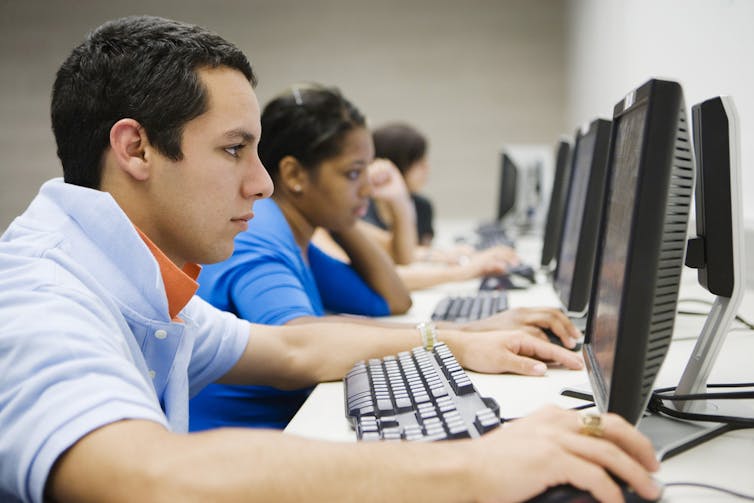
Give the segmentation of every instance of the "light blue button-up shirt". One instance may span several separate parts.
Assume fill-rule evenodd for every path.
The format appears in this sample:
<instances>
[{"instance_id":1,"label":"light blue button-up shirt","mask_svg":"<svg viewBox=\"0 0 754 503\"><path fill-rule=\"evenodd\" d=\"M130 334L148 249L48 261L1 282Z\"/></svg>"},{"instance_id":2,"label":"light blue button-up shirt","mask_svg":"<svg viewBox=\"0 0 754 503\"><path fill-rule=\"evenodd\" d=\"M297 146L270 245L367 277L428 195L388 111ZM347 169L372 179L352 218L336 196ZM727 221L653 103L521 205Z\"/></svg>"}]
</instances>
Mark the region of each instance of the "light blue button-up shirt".
<instances>
[{"instance_id":1,"label":"light blue button-up shirt","mask_svg":"<svg viewBox=\"0 0 754 503\"><path fill-rule=\"evenodd\" d=\"M237 362L249 338L249 324L211 306L195 296L178 315L182 322L170 321L167 298L157 262L125 214L108 193L66 184L57 179L46 182L25 213L14 221L0 239L0 500L42 501L45 482L55 460L76 441L98 427L126 418L150 419L176 432L186 432L188 398L227 372Z\"/></svg>"}]
</instances>

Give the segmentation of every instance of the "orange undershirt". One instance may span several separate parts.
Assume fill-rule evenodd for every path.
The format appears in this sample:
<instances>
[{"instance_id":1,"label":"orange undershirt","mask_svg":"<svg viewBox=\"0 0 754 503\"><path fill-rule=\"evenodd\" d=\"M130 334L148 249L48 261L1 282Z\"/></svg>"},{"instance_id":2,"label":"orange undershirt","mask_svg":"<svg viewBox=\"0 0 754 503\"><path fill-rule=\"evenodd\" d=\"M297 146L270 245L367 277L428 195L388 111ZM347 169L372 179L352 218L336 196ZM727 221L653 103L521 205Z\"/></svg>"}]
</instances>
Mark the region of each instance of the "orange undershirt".
<instances>
[{"instance_id":1,"label":"orange undershirt","mask_svg":"<svg viewBox=\"0 0 754 503\"><path fill-rule=\"evenodd\" d=\"M196 280L201 269L200 265L193 263L186 263L182 270L174 263L137 227L135 227L138 233L150 250L158 263L165 288L168 302L169 315L172 321L182 321L177 315L187 304L198 289L198 284Z\"/></svg>"}]
</instances>

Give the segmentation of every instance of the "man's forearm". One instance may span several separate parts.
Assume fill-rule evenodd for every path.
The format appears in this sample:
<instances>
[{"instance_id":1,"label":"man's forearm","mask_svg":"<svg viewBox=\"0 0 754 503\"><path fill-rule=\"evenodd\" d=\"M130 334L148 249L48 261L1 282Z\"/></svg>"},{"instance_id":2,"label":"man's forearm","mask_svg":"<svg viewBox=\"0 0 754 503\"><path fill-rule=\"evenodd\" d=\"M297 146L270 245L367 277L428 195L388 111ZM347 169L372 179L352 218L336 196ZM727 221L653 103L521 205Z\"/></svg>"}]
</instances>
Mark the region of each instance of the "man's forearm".
<instances>
[{"instance_id":1,"label":"man's forearm","mask_svg":"<svg viewBox=\"0 0 754 503\"><path fill-rule=\"evenodd\" d=\"M221 379L222 383L268 385L283 389L294 389L312 385L316 383L341 379L354 363L360 360L385 356L421 345L421 337L415 328L405 328L390 330L381 327L338 322L324 323L296 324L281 326L251 325L251 335L246 349L236 365Z\"/></svg>"},{"instance_id":2,"label":"man's forearm","mask_svg":"<svg viewBox=\"0 0 754 503\"><path fill-rule=\"evenodd\" d=\"M146 421L128 420L104 426L81 439L59 460L49 479L47 494L55 501L98 501L121 502L140 501L223 502L352 501L357 498L362 502L405 501L457 501L470 490L464 451L460 447L463 442L428 444L368 444L332 443L305 439L267 430L239 429L221 429L187 435L168 432L158 424Z\"/></svg>"}]
</instances>

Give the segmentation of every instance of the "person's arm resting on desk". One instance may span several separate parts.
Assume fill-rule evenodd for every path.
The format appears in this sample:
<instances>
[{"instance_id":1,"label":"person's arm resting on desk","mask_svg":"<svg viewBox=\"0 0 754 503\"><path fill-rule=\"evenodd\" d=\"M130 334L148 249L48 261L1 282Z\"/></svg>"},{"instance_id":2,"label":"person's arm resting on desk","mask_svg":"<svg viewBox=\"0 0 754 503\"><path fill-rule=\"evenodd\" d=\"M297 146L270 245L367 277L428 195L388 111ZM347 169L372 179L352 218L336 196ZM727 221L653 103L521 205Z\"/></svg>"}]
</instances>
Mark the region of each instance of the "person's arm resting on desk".
<instances>
[{"instance_id":1,"label":"person's arm resting on desk","mask_svg":"<svg viewBox=\"0 0 754 503\"><path fill-rule=\"evenodd\" d=\"M141 420L120 421L101 427L82 438L60 458L49 480L49 494L59 501L301 501L350 501L356 493L365 501L442 501L483 500L515 501L537 494L549 486L565 483L592 489L599 498L616 498L619 493L604 467L633 486L644 496L655 497L657 489L646 471L658 468L650 443L635 430L616 416L605 416L605 440L578 434L577 414L550 408L476 439L428 444L395 443L359 444L325 443L262 430L223 429L189 435L173 434L157 423ZM368 334L349 339L332 331L343 325L318 324L304 327L254 327L245 353L223 380L291 387L339 377L355 358L387 354L415 343L417 335L406 330L405 338L380 337L369 356L357 347L367 339L378 340ZM308 345L301 331L322 331L317 344ZM489 352L481 349L475 357L484 362ZM517 459L515 470L510 468L510 459ZM494 365L494 357L484 364Z\"/></svg>"}]
</instances>

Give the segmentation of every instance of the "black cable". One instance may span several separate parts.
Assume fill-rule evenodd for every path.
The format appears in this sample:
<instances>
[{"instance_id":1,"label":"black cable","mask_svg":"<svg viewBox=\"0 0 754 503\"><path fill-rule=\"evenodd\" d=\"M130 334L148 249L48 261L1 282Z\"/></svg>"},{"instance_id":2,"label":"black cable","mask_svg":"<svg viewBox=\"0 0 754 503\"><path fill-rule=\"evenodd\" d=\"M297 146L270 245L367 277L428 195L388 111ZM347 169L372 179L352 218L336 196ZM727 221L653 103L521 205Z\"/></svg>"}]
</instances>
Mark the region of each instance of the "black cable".
<instances>
[{"instance_id":1,"label":"black cable","mask_svg":"<svg viewBox=\"0 0 754 503\"><path fill-rule=\"evenodd\" d=\"M696 316L708 316L709 312L690 311L684 310L678 310L677 314L681 315ZM739 315L737 315L733 318L737 321L741 323L745 326L747 330L754 330L754 324L746 320Z\"/></svg>"},{"instance_id":2,"label":"black cable","mask_svg":"<svg viewBox=\"0 0 754 503\"><path fill-rule=\"evenodd\" d=\"M733 392L711 393L703 393L679 395L664 395L656 392L656 396L663 400L676 401L682 401L712 399L719 399L723 400L736 399L743 399L754 398L754 391L749 392Z\"/></svg>"},{"instance_id":3,"label":"black cable","mask_svg":"<svg viewBox=\"0 0 754 503\"><path fill-rule=\"evenodd\" d=\"M711 383L706 385L707 388L733 388L750 387L754 388L754 382L746 382L742 383ZM678 387L672 386L673 387L658 388L653 391L653 393L666 393L670 391L675 391Z\"/></svg>"},{"instance_id":4,"label":"black cable","mask_svg":"<svg viewBox=\"0 0 754 503\"><path fill-rule=\"evenodd\" d=\"M676 387L667 387L654 390L647 407L651 412L660 413L680 419L723 423L735 428L754 428L754 418L698 413L679 411L665 406L663 401L689 401L711 399L743 399L754 398L754 392L738 392L704 393L665 396L665 394L676 390ZM707 385L707 388L731 388L754 387L754 383L716 383Z\"/></svg>"},{"instance_id":5,"label":"black cable","mask_svg":"<svg viewBox=\"0 0 754 503\"><path fill-rule=\"evenodd\" d=\"M754 428L754 418L750 418L711 414L706 414L687 412L682 412L665 406L662 402L662 398L655 395L653 395L647 407L650 412L661 413L678 419L696 421L720 423L728 425L732 429Z\"/></svg>"},{"instance_id":6,"label":"black cable","mask_svg":"<svg viewBox=\"0 0 754 503\"><path fill-rule=\"evenodd\" d=\"M584 404L573 407L572 407L568 410L574 410L579 411L577 410L582 410L590 408L595 407L595 403L591 402L591 403Z\"/></svg>"},{"instance_id":7,"label":"black cable","mask_svg":"<svg viewBox=\"0 0 754 503\"><path fill-rule=\"evenodd\" d=\"M692 298L688 298L686 299L679 299L677 303L686 302L697 303L712 306L713 302L704 299ZM754 330L754 324L748 321L739 315L737 313L735 316L735 320L738 321L744 325L750 330ZM710 313L703 313L692 311L678 310L678 314L689 315L705 316Z\"/></svg>"},{"instance_id":8,"label":"black cable","mask_svg":"<svg viewBox=\"0 0 754 503\"><path fill-rule=\"evenodd\" d=\"M677 302L679 303L688 302L695 303L699 303L711 306L713 305L713 301L708 300L699 298L679 298Z\"/></svg>"},{"instance_id":9,"label":"black cable","mask_svg":"<svg viewBox=\"0 0 754 503\"><path fill-rule=\"evenodd\" d=\"M721 492L732 496L751 501L754 501L754 495L752 495L726 488L709 484L694 482L678 481L680 482L671 482L663 484L665 488L674 487L681 487L686 486L707 489Z\"/></svg>"},{"instance_id":10,"label":"black cable","mask_svg":"<svg viewBox=\"0 0 754 503\"><path fill-rule=\"evenodd\" d=\"M750 330L754 330L754 324L746 320L739 315L735 315L735 320L736 320L743 324Z\"/></svg>"}]
</instances>

